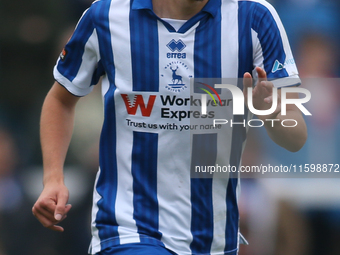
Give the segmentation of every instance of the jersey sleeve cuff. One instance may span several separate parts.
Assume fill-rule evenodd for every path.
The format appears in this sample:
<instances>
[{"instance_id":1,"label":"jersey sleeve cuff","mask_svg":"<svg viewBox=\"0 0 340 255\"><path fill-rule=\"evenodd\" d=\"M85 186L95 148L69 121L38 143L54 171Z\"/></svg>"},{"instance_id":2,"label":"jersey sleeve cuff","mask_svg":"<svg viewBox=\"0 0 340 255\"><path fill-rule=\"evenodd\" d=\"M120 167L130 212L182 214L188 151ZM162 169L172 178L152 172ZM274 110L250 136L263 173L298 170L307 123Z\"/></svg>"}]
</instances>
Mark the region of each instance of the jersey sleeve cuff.
<instances>
[{"instance_id":1,"label":"jersey sleeve cuff","mask_svg":"<svg viewBox=\"0 0 340 255\"><path fill-rule=\"evenodd\" d=\"M301 81L298 75L294 75L292 76L291 76L283 78L272 80L270 81L273 83L274 87L280 88L283 87L297 86L301 85Z\"/></svg>"},{"instance_id":2,"label":"jersey sleeve cuff","mask_svg":"<svg viewBox=\"0 0 340 255\"><path fill-rule=\"evenodd\" d=\"M54 77L57 82L58 82L63 86L72 94L76 96L81 97L85 96L90 93L93 89L93 86L89 86L88 88L81 88L70 81L59 72L56 66L55 65L53 72Z\"/></svg>"}]
</instances>

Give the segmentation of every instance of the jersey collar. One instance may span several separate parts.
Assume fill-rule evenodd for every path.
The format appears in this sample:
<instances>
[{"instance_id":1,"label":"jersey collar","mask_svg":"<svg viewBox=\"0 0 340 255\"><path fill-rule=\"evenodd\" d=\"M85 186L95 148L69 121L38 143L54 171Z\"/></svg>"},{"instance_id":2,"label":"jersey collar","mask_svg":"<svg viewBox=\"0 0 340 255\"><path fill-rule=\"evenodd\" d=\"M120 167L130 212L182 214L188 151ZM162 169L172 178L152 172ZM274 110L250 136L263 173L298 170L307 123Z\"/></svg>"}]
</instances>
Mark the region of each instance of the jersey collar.
<instances>
[{"instance_id":1,"label":"jersey collar","mask_svg":"<svg viewBox=\"0 0 340 255\"><path fill-rule=\"evenodd\" d=\"M208 2L203 8L201 12L204 12L208 13L213 17L215 17L217 15L218 7L220 6L221 2L220 0L209 0ZM152 0L133 0L132 6L130 7L134 10L136 10L147 9L153 11Z\"/></svg>"}]
</instances>

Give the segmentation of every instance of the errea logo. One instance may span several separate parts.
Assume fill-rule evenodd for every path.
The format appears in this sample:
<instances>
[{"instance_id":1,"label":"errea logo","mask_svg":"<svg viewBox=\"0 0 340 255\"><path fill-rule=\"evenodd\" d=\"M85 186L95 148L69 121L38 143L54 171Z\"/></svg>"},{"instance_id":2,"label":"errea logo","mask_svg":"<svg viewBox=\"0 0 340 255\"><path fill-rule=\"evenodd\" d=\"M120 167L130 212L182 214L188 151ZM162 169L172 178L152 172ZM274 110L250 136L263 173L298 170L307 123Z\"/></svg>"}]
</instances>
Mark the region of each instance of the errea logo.
<instances>
[{"instance_id":1,"label":"errea logo","mask_svg":"<svg viewBox=\"0 0 340 255\"><path fill-rule=\"evenodd\" d=\"M186 58L186 53L180 53L186 48L186 44L180 39L177 41L173 39L166 45L171 51L172 52L167 53L167 58L171 58L184 59Z\"/></svg>"},{"instance_id":2,"label":"errea logo","mask_svg":"<svg viewBox=\"0 0 340 255\"><path fill-rule=\"evenodd\" d=\"M176 52L174 51L178 50L176 51L181 52L186 46L182 40L180 39L177 41L173 39L167 44L167 46L172 52Z\"/></svg>"}]
</instances>

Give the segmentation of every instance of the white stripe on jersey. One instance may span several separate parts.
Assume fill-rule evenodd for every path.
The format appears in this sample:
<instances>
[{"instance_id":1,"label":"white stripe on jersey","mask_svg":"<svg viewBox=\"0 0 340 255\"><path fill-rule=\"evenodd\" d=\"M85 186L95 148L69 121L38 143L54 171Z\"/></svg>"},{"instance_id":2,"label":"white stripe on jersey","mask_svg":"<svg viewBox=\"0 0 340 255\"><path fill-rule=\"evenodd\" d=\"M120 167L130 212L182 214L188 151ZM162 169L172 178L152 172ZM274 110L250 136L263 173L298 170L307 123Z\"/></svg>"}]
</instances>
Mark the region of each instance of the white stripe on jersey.
<instances>
[{"instance_id":1,"label":"white stripe on jersey","mask_svg":"<svg viewBox=\"0 0 340 255\"><path fill-rule=\"evenodd\" d=\"M97 204L102 197L99 195L96 189L97 188L94 188L93 197L92 216L92 224L91 222L92 229L91 227L92 237L91 244L89 248L89 253L93 252L96 253L100 251L101 243L101 239L100 241L98 229L96 227L96 221L95 223L97 213L99 210L99 209ZM95 187L96 187L100 173L100 167L99 169L96 176L95 183Z\"/></svg>"},{"instance_id":2,"label":"white stripe on jersey","mask_svg":"<svg viewBox=\"0 0 340 255\"><path fill-rule=\"evenodd\" d=\"M234 0L232 1L222 1L221 12L222 17L221 32L221 45L228 45L228 47L221 47L221 63L222 67L221 69L223 78L233 78L238 77L238 62L239 46L238 37L239 39L238 30L238 0ZM214 221L213 239L211 247L211 254L220 253L225 247L226 222L227 203L221 203L221 201L226 201L228 180L224 172L219 179L218 174L215 175L213 181L213 207L214 209L213 213ZM218 135L217 146L218 146L217 151L223 153L218 153L216 161L216 164L220 166L228 166L230 162L229 162L232 144L232 129L226 129L224 133L220 132ZM222 98L231 98L224 95L229 93L229 91L222 91ZM226 117L226 119L232 119L232 114L231 112L227 114L230 118ZM232 107L230 107L229 111L232 111Z\"/></svg>"},{"instance_id":3,"label":"white stripe on jersey","mask_svg":"<svg viewBox=\"0 0 340 255\"><path fill-rule=\"evenodd\" d=\"M126 128L126 124L125 121L116 121L117 161L117 183L119 183L117 188L116 205L115 203L116 220L118 224L118 231L120 240L120 244L140 242L139 235L137 232L137 228L136 223L133 217L134 208L133 207L133 180L131 172L131 163L132 165L131 155L133 140L133 132L125 132L123 137L120 132ZM115 0L110 4L115 7L110 8L109 16L111 36L112 48L114 58L115 68L115 83L117 88L115 94L123 92L118 89L123 88L127 91L132 91L132 73L130 39L130 33L124 32L130 30L129 16L130 6L130 1ZM117 109L119 109L119 105L124 105L124 103L119 96L115 102Z\"/></svg>"},{"instance_id":4,"label":"white stripe on jersey","mask_svg":"<svg viewBox=\"0 0 340 255\"><path fill-rule=\"evenodd\" d=\"M159 205L168 205L167 207L161 206L159 209L159 231L163 234L162 241L168 249L176 250L180 250L186 253L191 253L188 244L192 241L191 226L191 212L190 189L190 171L185 172L173 171L165 171L178 165L178 169L190 169L190 162L183 160L182 155L191 155L190 146L178 146L178 141L186 141L186 144L190 145L190 136L185 132L177 132L175 141L172 135L166 134L158 136L158 169L165 169L158 176L157 194ZM159 66L160 80L172 81L172 71L168 68L164 69L171 63L179 61L179 63L173 65L171 68L179 67L177 74L182 76L183 83L189 84L188 76L193 74L194 66L194 49L195 33L192 32L198 27L199 23L195 25L184 34L173 33L169 33L165 26L158 20L159 48ZM185 49L186 55L185 63L189 67L186 71L181 65L181 61L177 59L165 58L170 49L166 45L172 40L178 41L180 38L186 45ZM168 89L160 85L159 92L164 95L168 94ZM190 97L189 89L181 92L181 97ZM181 192L173 192L172 188L181 190ZM185 124L191 124L187 120ZM178 107L179 111L182 108ZM179 200L181 205L179 207Z\"/></svg>"},{"instance_id":5,"label":"white stripe on jersey","mask_svg":"<svg viewBox=\"0 0 340 255\"><path fill-rule=\"evenodd\" d=\"M225 203L221 203L221 201L226 201L227 191L226 193L228 183L228 179L222 178L213 178L213 204L214 212L213 210L214 224L214 237L211 248L211 252L212 254L216 253L217 254L223 250L225 246L226 220L227 204ZM220 187L226 187L223 189Z\"/></svg>"},{"instance_id":6,"label":"white stripe on jersey","mask_svg":"<svg viewBox=\"0 0 340 255\"><path fill-rule=\"evenodd\" d=\"M132 66L131 59L130 36L130 24L129 20L130 4L130 0L112 0L111 6L109 14L112 47L115 66L115 82L118 88L123 82L124 86L132 83Z\"/></svg>"},{"instance_id":7,"label":"white stripe on jersey","mask_svg":"<svg viewBox=\"0 0 340 255\"><path fill-rule=\"evenodd\" d=\"M238 40L239 36L238 31L238 0L233 0L231 1L222 1L221 11L222 19L221 30L222 28L221 35L221 45L229 45L226 47L222 47L221 57L222 65L222 78L234 78L238 77L238 64L239 44Z\"/></svg>"},{"instance_id":8,"label":"white stripe on jersey","mask_svg":"<svg viewBox=\"0 0 340 255\"><path fill-rule=\"evenodd\" d=\"M222 17L221 32L221 45L228 45L228 47L221 47L221 52L222 78L233 78L238 77L238 58L239 52L238 37L239 39L238 30L238 1L234 0L232 1L222 1L221 12ZM226 132L218 134L218 151L223 153L218 153L219 157L216 159L216 163L221 166L228 166L230 162L229 161L231 151L232 143L232 129L226 129ZM231 98L230 91L226 90L222 90L221 98ZM232 106L227 110L230 112L226 114L225 119L232 119Z\"/></svg>"}]
</instances>

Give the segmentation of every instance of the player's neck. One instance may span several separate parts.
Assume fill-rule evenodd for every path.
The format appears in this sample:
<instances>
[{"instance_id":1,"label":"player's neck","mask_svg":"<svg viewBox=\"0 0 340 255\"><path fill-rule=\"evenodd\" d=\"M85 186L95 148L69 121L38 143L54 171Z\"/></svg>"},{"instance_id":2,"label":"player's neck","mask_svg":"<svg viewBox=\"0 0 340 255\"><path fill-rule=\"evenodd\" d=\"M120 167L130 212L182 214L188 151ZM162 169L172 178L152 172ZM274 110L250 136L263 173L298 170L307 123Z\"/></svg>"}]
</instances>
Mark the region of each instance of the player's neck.
<instances>
[{"instance_id":1,"label":"player's neck","mask_svg":"<svg viewBox=\"0 0 340 255\"><path fill-rule=\"evenodd\" d=\"M167 18L183 20L188 20L200 11L201 11L204 6L209 0L152 0L153 5L153 9L156 15L161 18Z\"/></svg>"}]
</instances>

